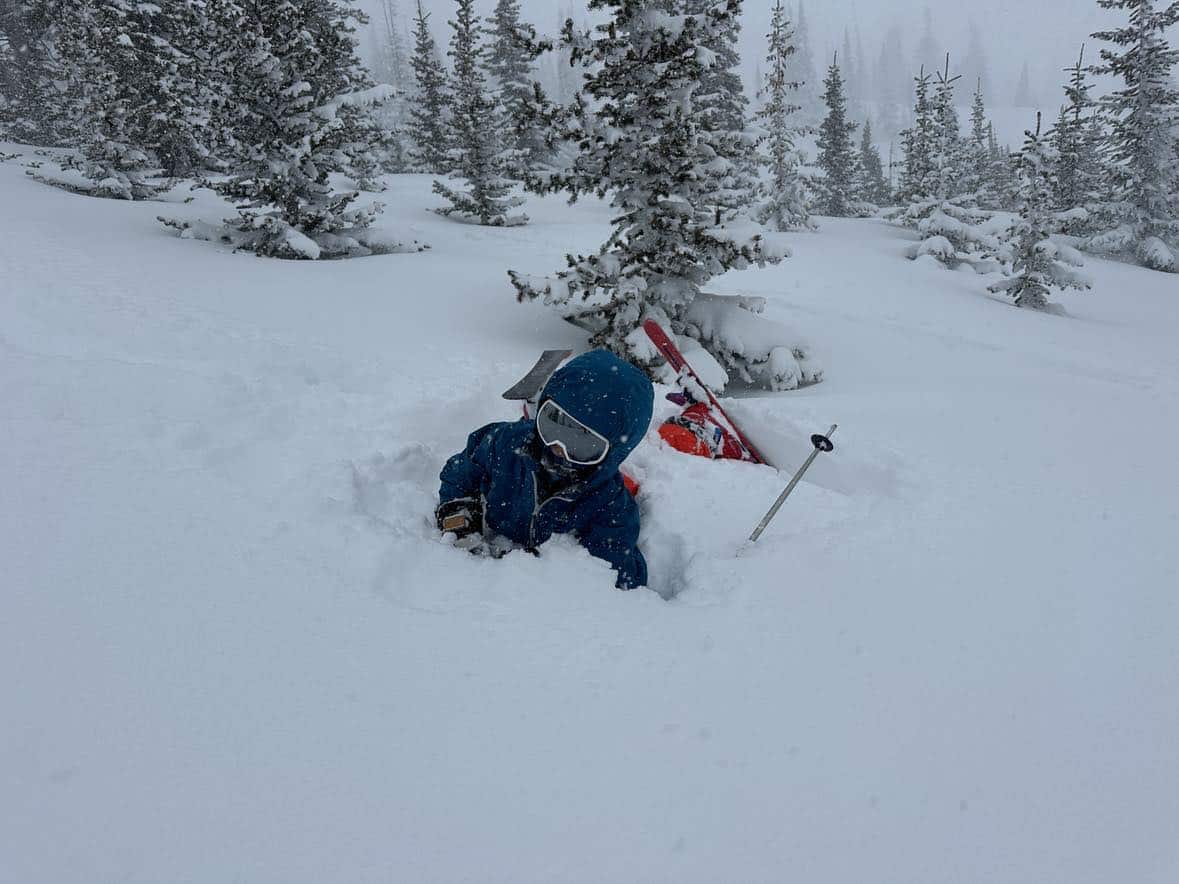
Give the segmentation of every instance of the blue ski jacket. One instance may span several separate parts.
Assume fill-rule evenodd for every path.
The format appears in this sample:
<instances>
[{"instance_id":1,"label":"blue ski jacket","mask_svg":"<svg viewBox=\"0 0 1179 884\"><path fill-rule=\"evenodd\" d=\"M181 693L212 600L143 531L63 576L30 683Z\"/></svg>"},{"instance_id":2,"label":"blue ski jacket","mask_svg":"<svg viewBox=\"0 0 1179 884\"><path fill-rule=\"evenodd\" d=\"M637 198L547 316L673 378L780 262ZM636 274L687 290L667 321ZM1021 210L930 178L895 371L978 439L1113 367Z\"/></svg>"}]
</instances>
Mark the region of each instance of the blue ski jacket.
<instances>
[{"instance_id":1,"label":"blue ski jacket","mask_svg":"<svg viewBox=\"0 0 1179 884\"><path fill-rule=\"evenodd\" d=\"M652 418L654 394L652 384L640 370L602 349L575 358L551 377L539 400L552 399L567 412L608 439L612 445L605 461L577 482L545 498L537 475L541 450L533 420L489 424L471 434L465 449L451 458L441 472L440 502L479 496L484 502L484 529L525 548L536 549L554 534L573 534L591 554L610 563L617 572L617 587L628 589L647 585L647 565L637 546L640 529L639 508L625 486L618 468L645 436Z\"/></svg>"}]
</instances>

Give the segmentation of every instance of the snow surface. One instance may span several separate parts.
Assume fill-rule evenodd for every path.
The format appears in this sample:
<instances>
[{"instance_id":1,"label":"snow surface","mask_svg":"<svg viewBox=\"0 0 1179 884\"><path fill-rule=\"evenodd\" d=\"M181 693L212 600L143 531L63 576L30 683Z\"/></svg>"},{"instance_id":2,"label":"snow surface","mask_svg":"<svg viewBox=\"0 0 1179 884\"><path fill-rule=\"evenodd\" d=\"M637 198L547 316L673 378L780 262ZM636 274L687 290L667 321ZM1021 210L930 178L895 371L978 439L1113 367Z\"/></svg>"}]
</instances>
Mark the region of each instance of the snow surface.
<instances>
[{"instance_id":1,"label":"snow surface","mask_svg":"<svg viewBox=\"0 0 1179 884\"><path fill-rule=\"evenodd\" d=\"M614 592L608 569L568 542L494 563L441 544L429 525L438 468L476 425L514 415L499 397L546 347L579 347L579 333L538 305L515 305L505 269L546 275L605 238L609 207L530 199L527 229L482 229L433 217L429 178L392 178L384 226L432 251L318 264L265 260L173 236L154 216L221 217L210 195L165 207L90 199L39 185L11 163L0 165L0 707L0 882L43 882L738 881L1087 883L1179 881L1179 464L1179 296L1174 277L1090 258L1093 292L1063 296L1067 317L1022 312L985 293L987 279L903 259L913 235L875 221L824 221L820 233L792 236L794 259L720 280L711 290L767 297L767 313L813 340L827 379L803 391L732 402L750 434L788 472L808 454L807 436L838 421L837 452L821 459L754 550L741 544L788 478L762 466L698 461L648 443L635 456L655 591Z\"/></svg>"}]
</instances>

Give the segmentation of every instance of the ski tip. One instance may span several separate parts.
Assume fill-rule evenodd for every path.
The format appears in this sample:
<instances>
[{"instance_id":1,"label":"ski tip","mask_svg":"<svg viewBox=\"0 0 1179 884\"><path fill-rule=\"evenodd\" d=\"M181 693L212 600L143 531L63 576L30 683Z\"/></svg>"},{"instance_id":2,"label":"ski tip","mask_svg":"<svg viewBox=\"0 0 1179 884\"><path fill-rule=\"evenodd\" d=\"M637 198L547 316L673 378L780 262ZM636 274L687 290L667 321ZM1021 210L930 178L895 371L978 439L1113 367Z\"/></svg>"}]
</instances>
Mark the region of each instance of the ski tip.
<instances>
[{"instance_id":1,"label":"ski tip","mask_svg":"<svg viewBox=\"0 0 1179 884\"><path fill-rule=\"evenodd\" d=\"M668 338L670 337L661 324L654 319L648 318L642 324L643 329L649 336L654 337Z\"/></svg>"},{"instance_id":2,"label":"ski tip","mask_svg":"<svg viewBox=\"0 0 1179 884\"><path fill-rule=\"evenodd\" d=\"M574 351L566 349L551 349L543 352L535 364L524 377L511 388L502 394L502 398L511 401L527 401L533 399L541 390L563 361L568 359Z\"/></svg>"}]
</instances>

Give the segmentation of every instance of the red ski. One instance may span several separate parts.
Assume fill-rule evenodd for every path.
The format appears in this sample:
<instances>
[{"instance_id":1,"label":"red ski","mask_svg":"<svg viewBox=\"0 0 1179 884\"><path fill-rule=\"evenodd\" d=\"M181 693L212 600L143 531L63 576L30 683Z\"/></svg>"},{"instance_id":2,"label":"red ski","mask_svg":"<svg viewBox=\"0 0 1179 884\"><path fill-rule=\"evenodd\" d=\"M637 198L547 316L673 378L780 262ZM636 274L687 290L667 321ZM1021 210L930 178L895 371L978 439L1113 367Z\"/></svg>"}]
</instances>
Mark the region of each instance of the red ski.
<instances>
[{"instance_id":1,"label":"red ski","mask_svg":"<svg viewBox=\"0 0 1179 884\"><path fill-rule=\"evenodd\" d=\"M686 374L698 385L707 397L712 409L727 423L728 427L748 452L755 463L770 465L757 449L741 431L720 405L716 398L688 363L665 330L654 319L648 319L643 324L643 329L664 358L677 373Z\"/></svg>"}]
</instances>

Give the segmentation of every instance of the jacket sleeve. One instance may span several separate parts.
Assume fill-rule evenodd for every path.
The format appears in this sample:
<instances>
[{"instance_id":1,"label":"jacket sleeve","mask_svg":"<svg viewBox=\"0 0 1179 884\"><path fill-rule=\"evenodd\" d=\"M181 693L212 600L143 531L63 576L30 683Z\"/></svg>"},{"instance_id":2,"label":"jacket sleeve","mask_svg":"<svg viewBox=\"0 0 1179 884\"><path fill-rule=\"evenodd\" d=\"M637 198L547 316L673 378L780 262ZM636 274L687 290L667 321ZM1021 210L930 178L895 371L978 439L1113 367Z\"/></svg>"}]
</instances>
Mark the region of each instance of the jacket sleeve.
<instances>
[{"instance_id":1,"label":"jacket sleeve","mask_svg":"<svg viewBox=\"0 0 1179 884\"><path fill-rule=\"evenodd\" d=\"M632 589L646 586L648 579L647 563L637 544L640 531L640 515L638 505L620 480L614 494L602 505L591 508L585 523L578 531L578 539L585 549L592 555L610 563L618 573L616 586L621 589Z\"/></svg>"},{"instance_id":2,"label":"jacket sleeve","mask_svg":"<svg viewBox=\"0 0 1179 884\"><path fill-rule=\"evenodd\" d=\"M494 432L500 424L490 424L476 431L469 436L466 448L449 459L440 473L441 484L439 494L440 503L463 498L476 498L486 493L494 467Z\"/></svg>"}]
</instances>

